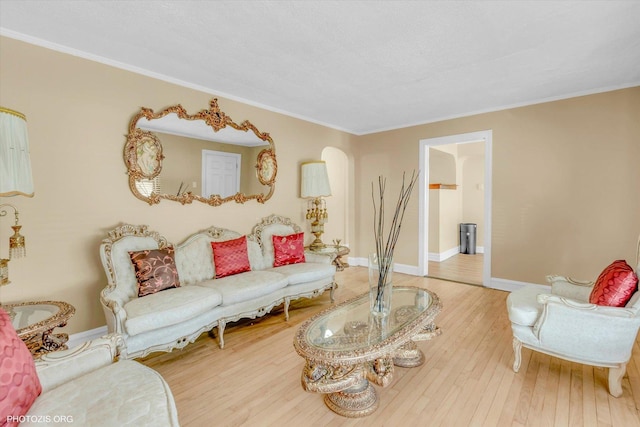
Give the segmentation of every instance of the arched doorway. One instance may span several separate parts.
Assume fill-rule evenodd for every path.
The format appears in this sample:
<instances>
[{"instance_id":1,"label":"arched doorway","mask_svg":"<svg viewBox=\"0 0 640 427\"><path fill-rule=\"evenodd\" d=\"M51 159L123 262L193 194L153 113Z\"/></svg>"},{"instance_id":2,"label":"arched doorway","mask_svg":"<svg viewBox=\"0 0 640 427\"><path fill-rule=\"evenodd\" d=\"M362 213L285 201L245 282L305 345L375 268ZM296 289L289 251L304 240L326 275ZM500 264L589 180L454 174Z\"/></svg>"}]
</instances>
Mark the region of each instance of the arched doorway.
<instances>
[{"instance_id":1,"label":"arched doorway","mask_svg":"<svg viewBox=\"0 0 640 427\"><path fill-rule=\"evenodd\" d=\"M329 215L329 219L324 228L324 239L325 243L331 243L336 239L340 239L342 245L349 246L349 214L348 207L350 183L349 176L350 169L349 164L348 157L345 152L340 149L333 147L327 147L322 150L321 159L326 162L329 179L331 188L332 196L325 198Z\"/></svg>"}]
</instances>

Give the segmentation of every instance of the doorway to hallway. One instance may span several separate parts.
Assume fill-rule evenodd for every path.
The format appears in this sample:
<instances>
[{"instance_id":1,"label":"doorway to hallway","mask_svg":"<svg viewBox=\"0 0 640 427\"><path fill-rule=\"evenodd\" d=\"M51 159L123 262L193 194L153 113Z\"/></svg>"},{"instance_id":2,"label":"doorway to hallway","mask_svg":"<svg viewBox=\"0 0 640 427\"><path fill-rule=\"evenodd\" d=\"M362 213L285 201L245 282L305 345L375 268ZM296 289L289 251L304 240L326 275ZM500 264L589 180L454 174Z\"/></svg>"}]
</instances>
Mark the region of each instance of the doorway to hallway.
<instances>
[{"instance_id":1,"label":"doorway to hallway","mask_svg":"<svg viewBox=\"0 0 640 427\"><path fill-rule=\"evenodd\" d=\"M491 222L492 130L420 140L420 164L423 171L420 180L419 221L419 271L421 275L487 286L491 283ZM462 221L478 223L478 238L477 255L459 254L459 225ZM432 157L440 161L430 161Z\"/></svg>"}]
</instances>

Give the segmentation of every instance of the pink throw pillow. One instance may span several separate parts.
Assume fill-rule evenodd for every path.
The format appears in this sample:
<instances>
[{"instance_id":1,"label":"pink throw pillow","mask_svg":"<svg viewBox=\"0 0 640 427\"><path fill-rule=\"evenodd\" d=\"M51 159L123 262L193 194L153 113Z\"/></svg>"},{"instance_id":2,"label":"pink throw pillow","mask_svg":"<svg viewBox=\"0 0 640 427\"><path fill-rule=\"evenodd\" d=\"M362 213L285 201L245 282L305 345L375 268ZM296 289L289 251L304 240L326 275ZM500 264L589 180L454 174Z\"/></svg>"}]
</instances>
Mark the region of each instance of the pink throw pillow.
<instances>
[{"instance_id":1,"label":"pink throw pillow","mask_svg":"<svg viewBox=\"0 0 640 427\"><path fill-rule=\"evenodd\" d=\"M179 279L174 257L174 248L171 246L161 249L145 250L129 252L130 257L134 267L136 276L138 283L138 296L141 297L167 289L180 287Z\"/></svg>"},{"instance_id":2,"label":"pink throw pillow","mask_svg":"<svg viewBox=\"0 0 640 427\"><path fill-rule=\"evenodd\" d=\"M10 427L17 426L19 417L24 416L29 410L35 400L41 394L42 388L35 367L33 357L24 342L20 339L11 323L10 317L4 310L0 309L0 417L1 415L0 425Z\"/></svg>"},{"instance_id":3,"label":"pink throw pillow","mask_svg":"<svg viewBox=\"0 0 640 427\"><path fill-rule=\"evenodd\" d=\"M272 239L274 247L274 267L305 262L304 245L304 232L284 236L279 236L273 235Z\"/></svg>"},{"instance_id":4,"label":"pink throw pillow","mask_svg":"<svg viewBox=\"0 0 640 427\"><path fill-rule=\"evenodd\" d=\"M251 270L248 254L246 235L239 238L221 242L211 242L215 268L216 278L221 278L227 276L232 275Z\"/></svg>"},{"instance_id":5,"label":"pink throw pillow","mask_svg":"<svg viewBox=\"0 0 640 427\"><path fill-rule=\"evenodd\" d=\"M598 305L620 307L624 307L638 288L638 278L631 267L623 260L616 260L604 269L597 279L594 285L589 298L590 303Z\"/></svg>"}]
</instances>

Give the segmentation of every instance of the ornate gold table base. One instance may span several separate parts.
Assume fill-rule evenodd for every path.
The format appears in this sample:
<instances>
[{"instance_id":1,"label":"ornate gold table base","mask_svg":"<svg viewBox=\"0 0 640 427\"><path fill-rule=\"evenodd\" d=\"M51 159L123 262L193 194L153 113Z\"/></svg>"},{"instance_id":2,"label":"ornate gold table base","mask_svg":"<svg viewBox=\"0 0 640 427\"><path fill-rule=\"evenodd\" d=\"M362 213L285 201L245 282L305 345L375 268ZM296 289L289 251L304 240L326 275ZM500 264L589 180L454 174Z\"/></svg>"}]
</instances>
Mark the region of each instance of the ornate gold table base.
<instances>
[{"instance_id":1,"label":"ornate gold table base","mask_svg":"<svg viewBox=\"0 0 640 427\"><path fill-rule=\"evenodd\" d=\"M367 416L374 412L378 406L378 400L376 392L374 388L368 380L364 379L360 384L345 390L325 395L324 400L325 404L334 412L342 416L354 418Z\"/></svg>"},{"instance_id":2,"label":"ornate gold table base","mask_svg":"<svg viewBox=\"0 0 640 427\"><path fill-rule=\"evenodd\" d=\"M299 355L306 359L301 378L301 384L305 391L325 394L324 402L332 411L342 416L354 418L368 416L378 409L378 396L374 386L386 387L391 383L395 366L414 367L423 364L425 360L424 353L416 346L416 341L429 340L441 334L435 323L435 318L442 307L437 295L425 289L405 286L393 288L392 306L388 317L371 316L368 293L359 296L327 309L304 322L298 330L294 339L294 346Z\"/></svg>"},{"instance_id":3,"label":"ornate gold table base","mask_svg":"<svg viewBox=\"0 0 640 427\"><path fill-rule=\"evenodd\" d=\"M307 362L302 375L302 386L307 391L325 393L324 402L332 411L342 416L353 418L368 416L378 408L378 398L376 390L371 383L384 387L391 383L394 366L409 368L422 365L425 359L424 354L417 346L416 341L429 340L439 335L442 331L434 324L430 324L419 333L393 351L391 356L374 360L346 371L344 367L334 367L323 364L315 364Z\"/></svg>"},{"instance_id":4,"label":"ornate gold table base","mask_svg":"<svg viewBox=\"0 0 640 427\"><path fill-rule=\"evenodd\" d=\"M66 343L69 338L67 333L52 334L53 329L50 330L46 331L41 334L37 334L23 338L23 340L32 354L38 356L49 352L68 349ZM58 326L62 327L66 326L66 323Z\"/></svg>"},{"instance_id":5,"label":"ornate gold table base","mask_svg":"<svg viewBox=\"0 0 640 427\"><path fill-rule=\"evenodd\" d=\"M13 313L12 323L19 337L23 340L34 357L36 357L49 352L67 349L68 334L64 333L53 334L53 329L66 326L68 319L75 313L75 308L66 302L56 301L34 301L28 302L4 305L3 308Z\"/></svg>"}]
</instances>

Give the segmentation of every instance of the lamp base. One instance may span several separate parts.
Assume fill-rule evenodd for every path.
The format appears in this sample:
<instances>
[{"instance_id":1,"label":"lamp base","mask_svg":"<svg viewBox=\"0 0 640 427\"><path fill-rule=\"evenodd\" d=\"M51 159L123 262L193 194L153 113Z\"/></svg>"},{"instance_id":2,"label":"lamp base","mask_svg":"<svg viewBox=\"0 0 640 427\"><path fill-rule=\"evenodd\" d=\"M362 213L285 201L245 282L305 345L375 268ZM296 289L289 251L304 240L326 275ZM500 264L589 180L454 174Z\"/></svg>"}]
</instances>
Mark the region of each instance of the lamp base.
<instances>
[{"instance_id":1,"label":"lamp base","mask_svg":"<svg viewBox=\"0 0 640 427\"><path fill-rule=\"evenodd\" d=\"M309 249L312 251L315 251L326 248L326 244L321 241L318 235L316 235L316 237L314 241L309 245Z\"/></svg>"}]
</instances>

